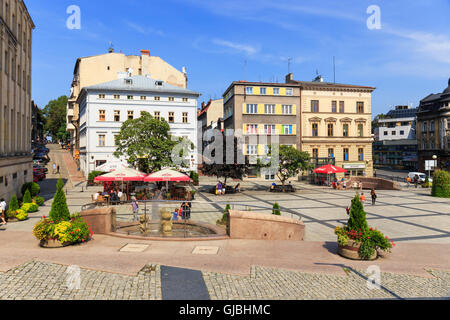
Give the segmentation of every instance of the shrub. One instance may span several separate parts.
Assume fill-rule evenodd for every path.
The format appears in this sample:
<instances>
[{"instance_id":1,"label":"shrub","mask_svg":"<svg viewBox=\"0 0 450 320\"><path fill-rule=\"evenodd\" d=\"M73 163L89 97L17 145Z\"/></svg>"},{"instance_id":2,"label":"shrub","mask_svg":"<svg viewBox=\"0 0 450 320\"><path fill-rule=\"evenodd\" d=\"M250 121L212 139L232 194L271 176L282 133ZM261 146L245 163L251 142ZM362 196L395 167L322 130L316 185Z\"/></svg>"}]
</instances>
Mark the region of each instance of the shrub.
<instances>
[{"instance_id":1,"label":"shrub","mask_svg":"<svg viewBox=\"0 0 450 320\"><path fill-rule=\"evenodd\" d=\"M226 225L228 221L229 213L230 208L231 210L231 206L228 204L227 204L224 210L224 212L222 218L223 219L217 220L216 224L222 225Z\"/></svg>"},{"instance_id":2,"label":"shrub","mask_svg":"<svg viewBox=\"0 0 450 320\"><path fill-rule=\"evenodd\" d=\"M52 220L53 218L53 221L66 221L70 219L70 213L69 209L67 205L66 198L63 190L62 189L63 184L62 179L59 179L57 185L57 189L51 208L49 215Z\"/></svg>"},{"instance_id":3,"label":"shrub","mask_svg":"<svg viewBox=\"0 0 450 320\"><path fill-rule=\"evenodd\" d=\"M16 211L16 216L15 216L19 221L23 221L27 219L28 217L28 213L22 209L20 209Z\"/></svg>"},{"instance_id":4,"label":"shrub","mask_svg":"<svg viewBox=\"0 0 450 320\"><path fill-rule=\"evenodd\" d=\"M77 213L71 216L70 221L53 221L52 219L48 219L44 216L41 221L36 224L33 229L33 235L39 240L58 240L62 244L69 243L73 244L87 241L93 234L88 224Z\"/></svg>"},{"instance_id":5,"label":"shrub","mask_svg":"<svg viewBox=\"0 0 450 320\"><path fill-rule=\"evenodd\" d=\"M70 242L70 237L68 231L71 226L72 226L70 222L66 221L61 221L63 222L58 223L54 229L54 232L53 237L60 241L61 245L62 244L69 242Z\"/></svg>"},{"instance_id":6,"label":"shrub","mask_svg":"<svg viewBox=\"0 0 450 320\"><path fill-rule=\"evenodd\" d=\"M45 202L45 199L43 197L37 196L33 198L33 201L39 206L43 206Z\"/></svg>"},{"instance_id":7,"label":"shrub","mask_svg":"<svg viewBox=\"0 0 450 320\"><path fill-rule=\"evenodd\" d=\"M91 171L88 176L88 180L90 181L94 181L95 178L99 176L104 174L104 172L100 171Z\"/></svg>"},{"instance_id":8,"label":"shrub","mask_svg":"<svg viewBox=\"0 0 450 320\"><path fill-rule=\"evenodd\" d=\"M276 203L273 205L273 209L272 214L275 215L281 216L281 214L280 207L278 203Z\"/></svg>"},{"instance_id":9,"label":"shrub","mask_svg":"<svg viewBox=\"0 0 450 320\"><path fill-rule=\"evenodd\" d=\"M32 197L37 196L40 192L40 185L34 182L29 182L31 183L26 183L22 186L21 191L23 196L25 196L26 189L27 190L29 190Z\"/></svg>"},{"instance_id":10,"label":"shrub","mask_svg":"<svg viewBox=\"0 0 450 320\"><path fill-rule=\"evenodd\" d=\"M38 205L34 203L24 203L21 208L23 210L28 213L33 213L38 211L39 209Z\"/></svg>"},{"instance_id":11,"label":"shrub","mask_svg":"<svg viewBox=\"0 0 450 320\"><path fill-rule=\"evenodd\" d=\"M436 170L433 176L432 194L433 197L448 198L450 198L450 172L440 170Z\"/></svg>"},{"instance_id":12,"label":"shrub","mask_svg":"<svg viewBox=\"0 0 450 320\"><path fill-rule=\"evenodd\" d=\"M27 190L25 192L23 199L23 203L28 204L28 203L32 203L32 200L30 192L27 188Z\"/></svg>"},{"instance_id":13,"label":"shrub","mask_svg":"<svg viewBox=\"0 0 450 320\"><path fill-rule=\"evenodd\" d=\"M199 176L197 172L191 171L191 173L190 177L193 181L193 182L196 186L199 182Z\"/></svg>"},{"instance_id":14,"label":"shrub","mask_svg":"<svg viewBox=\"0 0 450 320\"><path fill-rule=\"evenodd\" d=\"M11 199L9 205L8 213L10 211L16 213L14 212L20 208L19 205L18 200L16 195L14 194Z\"/></svg>"}]
</instances>

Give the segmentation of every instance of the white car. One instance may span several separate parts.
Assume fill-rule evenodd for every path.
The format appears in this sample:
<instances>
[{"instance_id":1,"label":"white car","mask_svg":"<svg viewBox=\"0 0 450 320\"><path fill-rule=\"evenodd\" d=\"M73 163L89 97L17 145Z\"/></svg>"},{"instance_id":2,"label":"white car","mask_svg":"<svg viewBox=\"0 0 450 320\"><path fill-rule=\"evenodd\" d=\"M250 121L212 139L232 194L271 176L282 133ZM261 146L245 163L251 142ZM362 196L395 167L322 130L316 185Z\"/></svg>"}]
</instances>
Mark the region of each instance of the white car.
<instances>
[{"instance_id":1,"label":"white car","mask_svg":"<svg viewBox=\"0 0 450 320\"><path fill-rule=\"evenodd\" d=\"M409 179L410 177L412 182L413 182L416 180L414 179L417 175L419 178L418 183L424 183L426 179L427 175L423 173L417 172L410 172L408 175ZM432 178L428 178L429 182L432 183Z\"/></svg>"}]
</instances>

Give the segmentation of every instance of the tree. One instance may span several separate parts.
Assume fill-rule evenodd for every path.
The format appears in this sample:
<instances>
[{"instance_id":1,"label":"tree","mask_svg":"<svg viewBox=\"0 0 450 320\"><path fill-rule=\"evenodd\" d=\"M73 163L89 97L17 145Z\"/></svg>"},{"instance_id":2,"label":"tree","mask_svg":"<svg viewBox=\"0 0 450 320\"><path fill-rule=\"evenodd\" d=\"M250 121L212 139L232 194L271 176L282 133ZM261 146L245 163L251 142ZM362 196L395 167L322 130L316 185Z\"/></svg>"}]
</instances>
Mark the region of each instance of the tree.
<instances>
[{"instance_id":1,"label":"tree","mask_svg":"<svg viewBox=\"0 0 450 320\"><path fill-rule=\"evenodd\" d=\"M31 194L29 189L28 188L25 192L23 199L23 203L32 203L32 199Z\"/></svg>"},{"instance_id":2,"label":"tree","mask_svg":"<svg viewBox=\"0 0 450 320\"><path fill-rule=\"evenodd\" d=\"M70 212L67 203L65 194L63 190L63 186L64 184L62 180L63 179L59 179L57 183L57 190L55 194L49 215L52 220L55 221L66 221L70 220Z\"/></svg>"},{"instance_id":3,"label":"tree","mask_svg":"<svg viewBox=\"0 0 450 320\"><path fill-rule=\"evenodd\" d=\"M272 214L275 215L281 216L281 213L279 204L276 201L274 205L273 204L273 209Z\"/></svg>"},{"instance_id":4,"label":"tree","mask_svg":"<svg viewBox=\"0 0 450 320\"><path fill-rule=\"evenodd\" d=\"M303 152L298 150L291 146L281 145L272 145L269 151L269 155L272 157L278 158L278 168L277 176L281 182L283 186L288 179L297 175L302 171L307 170L310 166L309 162L310 156L307 152Z\"/></svg>"},{"instance_id":5,"label":"tree","mask_svg":"<svg viewBox=\"0 0 450 320\"><path fill-rule=\"evenodd\" d=\"M44 130L51 136L53 140L64 138L68 137L63 135L66 130L66 110L67 106L68 98L67 96L61 96L55 100L52 100L44 107L43 112L45 117L45 121Z\"/></svg>"},{"instance_id":6,"label":"tree","mask_svg":"<svg viewBox=\"0 0 450 320\"><path fill-rule=\"evenodd\" d=\"M211 151L211 158L205 160L202 169L203 174L210 176L216 176L217 179L224 178L224 183L226 184L228 178L237 179L242 180L249 173L251 166L249 162L248 157L244 157L242 150L237 137L227 137L224 133L220 133L220 136L217 136L213 144L209 145L207 150ZM229 142L233 141L233 145L227 145L227 139L229 144Z\"/></svg>"},{"instance_id":7,"label":"tree","mask_svg":"<svg viewBox=\"0 0 450 320\"><path fill-rule=\"evenodd\" d=\"M446 171L440 170L438 170L434 172L432 185L432 197L450 198L450 173Z\"/></svg>"},{"instance_id":8,"label":"tree","mask_svg":"<svg viewBox=\"0 0 450 320\"><path fill-rule=\"evenodd\" d=\"M160 170L164 167L178 166L187 167L185 156L189 148L193 150L193 144L189 140L169 135L170 127L165 119L159 120L155 118L148 112L142 112L140 118L127 120L122 126L120 132L115 139L117 148L113 155L118 158L125 155L129 164L136 166L142 171L149 173ZM181 163L174 161L177 156Z\"/></svg>"},{"instance_id":9,"label":"tree","mask_svg":"<svg viewBox=\"0 0 450 320\"><path fill-rule=\"evenodd\" d=\"M363 205L360 199L359 195L356 195L352 201L352 203L350 211L350 216L347 225L348 229L357 231L361 230L361 232L365 232L369 230L368 224L366 220L366 214L364 210Z\"/></svg>"}]
</instances>

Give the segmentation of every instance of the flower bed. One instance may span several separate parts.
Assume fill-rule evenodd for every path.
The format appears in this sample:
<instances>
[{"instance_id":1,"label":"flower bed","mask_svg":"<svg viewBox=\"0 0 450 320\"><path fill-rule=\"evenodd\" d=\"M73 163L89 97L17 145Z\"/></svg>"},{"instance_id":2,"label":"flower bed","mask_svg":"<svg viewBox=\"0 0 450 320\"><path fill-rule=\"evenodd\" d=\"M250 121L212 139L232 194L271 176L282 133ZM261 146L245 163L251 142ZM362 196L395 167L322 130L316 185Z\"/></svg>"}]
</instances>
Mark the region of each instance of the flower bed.
<instances>
[{"instance_id":1,"label":"flower bed","mask_svg":"<svg viewBox=\"0 0 450 320\"><path fill-rule=\"evenodd\" d=\"M391 252L392 247L395 247L395 243L378 230L368 226L362 204L358 195L352 200L352 206L350 212L350 217L346 226L335 228L335 233L338 238L338 253L346 258L362 260L372 260L377 258L378 254L377 250L379 249L386 252Z\"/></svg>"},{"instance_id":2,"label":"flower bed","mask_svg":"<svg viewBox=\"0 0 450 320\"><path fill-rule=\"evenodd\" d=\"M93 233L89 226L79 214L71 215L70 221L63 220L55 221L50 218L42 217L41 221L36 224L33 229L33 235L40 241L40 245L44 247L62 247L85 242L91 239Z\"/></svg>"}]
</instances>

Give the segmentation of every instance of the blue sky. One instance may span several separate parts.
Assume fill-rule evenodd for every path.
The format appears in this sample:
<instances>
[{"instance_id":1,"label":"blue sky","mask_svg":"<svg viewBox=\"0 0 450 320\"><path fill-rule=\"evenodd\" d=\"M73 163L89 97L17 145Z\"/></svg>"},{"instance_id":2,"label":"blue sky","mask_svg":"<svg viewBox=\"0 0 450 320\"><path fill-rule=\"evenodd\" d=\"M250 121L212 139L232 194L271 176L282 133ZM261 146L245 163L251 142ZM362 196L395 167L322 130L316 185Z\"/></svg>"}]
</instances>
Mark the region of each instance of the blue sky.
<instances>
[{"instance_id":1,"label":"blue sky","mask_svg":"<svg viewBox=\"0 0 450 320\"><path fill-rule=\"evenodd\" d=\"M238 80L283 82L288 70L287 58L292 58L291 69L296 80L313 80L317 69L326 81L333 81L333 56L336 56L336 82L378 87L373 96L373 114L384 113L392 106L411 103L415 107L427 94L440 92L445 88L450 77L450 0L342 1L266 0L141 0L94 0L24 0L36 25L33 47L33 98L40 107L44 107L48 101L69 92L75 61L79 57L106 53L111 40L117 52L139 55L141 49L149 49L152 55L159 56L179 70L185 65L188 73L188 87L203 94L199 102L220 97L232 81ZM70 30L66 27L67 9L72 4L81 8L81 30ZM367 26L369 5L378 5L381 13L381 29L370 30ZM245 74L243 61L248 61Z\"/></svg>"}]
</instances>

